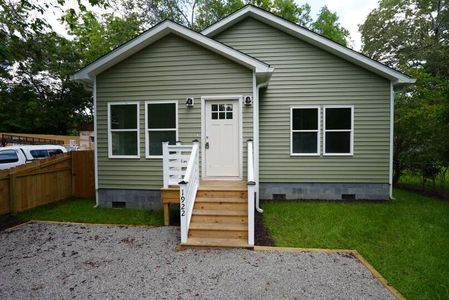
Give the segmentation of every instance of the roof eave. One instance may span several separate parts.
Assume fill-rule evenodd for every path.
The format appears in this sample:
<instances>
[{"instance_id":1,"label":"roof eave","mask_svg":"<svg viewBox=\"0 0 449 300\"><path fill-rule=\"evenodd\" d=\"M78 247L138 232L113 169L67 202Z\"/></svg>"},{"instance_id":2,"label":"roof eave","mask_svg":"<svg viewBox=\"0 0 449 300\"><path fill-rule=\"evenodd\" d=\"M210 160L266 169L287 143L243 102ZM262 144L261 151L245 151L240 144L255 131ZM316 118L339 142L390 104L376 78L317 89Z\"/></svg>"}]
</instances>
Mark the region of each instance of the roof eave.
<instances>
[{"instance_id":1,"label":"roof eave","mask_svg":"<svg viewBox=\"0 0 449 300\"><path fill-rule=\"evenodd\" d=\"M200 32L207 36L211 37L227 29L249 15L254 18L265 23L269 23L270 25L305 41L315 46L362 67L380 76L388 79L394 83L407 84L414 83L415 80L370 58L319 35L313 32L256 7L249 5L232 14L220 21Z\"/></svg>"},{"instance_id":2,"label":"roof eave","mask_svg":"<svg viewBox=\"0 0 449 300\"><path fill-rule=\"evenodd\" d=\"M186 39L229 59L258 73L266 72L270 70L270 66L261 61L247 55L221 43L170 21L164 21L138 37L115 49L103 57L80 70L70 77L76 81L92 81L97 75L116 64L146 47L166 35L170 33L176 34Z\"/></svg>"}]
</instances>

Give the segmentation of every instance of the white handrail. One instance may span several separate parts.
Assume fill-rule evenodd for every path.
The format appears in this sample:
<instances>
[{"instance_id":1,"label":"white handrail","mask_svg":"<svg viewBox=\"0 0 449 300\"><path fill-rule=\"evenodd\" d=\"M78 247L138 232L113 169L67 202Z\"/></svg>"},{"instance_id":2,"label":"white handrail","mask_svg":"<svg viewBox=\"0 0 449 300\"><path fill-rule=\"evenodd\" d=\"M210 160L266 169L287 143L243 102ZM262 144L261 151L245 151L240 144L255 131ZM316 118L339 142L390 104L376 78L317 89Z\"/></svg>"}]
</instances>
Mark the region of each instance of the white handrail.
<instances>
[{"instance_id":1,"label":"white handrail","mask_svg":"<svg viewBox=\"0 0 449 300\"><path fill-rule=\"evenodd\" d=\"M192 146L178 145L168 145L168 143L163 143L164 179L164 188L175 184L174 180L178 179L177 185L178 183L180 190L180 194L181 236L181 243L186 243L187 241L189 228L197 191L199 186L199 143L195 141ZM186 155L186 152L190 152L188 156ZM184 158L188 157L188 161Z\"/></svg>"},{"instance_id":2,"label":"white handrail","mask_svg":"<svg viewBox=\"0 0 449 300\"><path fill-rule=\"evenodd\" d=\"M176 145L171 145L167 142L162 142L163 152L163 184L164 188L177 185L179 181L183 180L183 177L186 172L188 164L191 154L193 146L182 145L179 143Z\"/></svg>"},{"instance_id":3,"label":"white handrail","mask_svg":"<svg viewBox=\"0 0 449 300\"><path fill-rule=\"evenodd\" d=\"M248 243L250 246L254 245L254 206L256 187L256 183L254 177L254 154L253 143L252 139L247 141L248 161L247 181L248 191Z\"/></svg>"}]
</instances>

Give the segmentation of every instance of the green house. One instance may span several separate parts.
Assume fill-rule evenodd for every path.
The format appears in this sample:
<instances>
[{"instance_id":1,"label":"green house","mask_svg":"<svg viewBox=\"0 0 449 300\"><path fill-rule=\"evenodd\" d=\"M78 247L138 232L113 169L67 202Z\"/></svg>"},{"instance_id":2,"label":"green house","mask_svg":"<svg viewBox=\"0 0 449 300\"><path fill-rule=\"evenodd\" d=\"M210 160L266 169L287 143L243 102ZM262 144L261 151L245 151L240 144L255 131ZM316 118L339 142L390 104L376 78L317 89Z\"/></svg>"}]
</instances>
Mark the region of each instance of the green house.
<instances>
[{"instance_id":1,"label":"green house","mask_svg":"<svg viewBox=\"0 0 449 300\"><path fill-rule=\"evenodd\" d=\"M95 111L96 173L97 205L107 207L116 206L156 208L166 204L180 202L181 214L181 242L202 244L206 238L214 238L217 244L221 239L236 244L253 245L254 209L260 210L258 199L390 199L392 186L393 117L394 87L415 82L412 78L304 28L249 4L199 33L170 21L160 23L77 72L72 77L93 90Z\"/></svg>"}]
</instances>

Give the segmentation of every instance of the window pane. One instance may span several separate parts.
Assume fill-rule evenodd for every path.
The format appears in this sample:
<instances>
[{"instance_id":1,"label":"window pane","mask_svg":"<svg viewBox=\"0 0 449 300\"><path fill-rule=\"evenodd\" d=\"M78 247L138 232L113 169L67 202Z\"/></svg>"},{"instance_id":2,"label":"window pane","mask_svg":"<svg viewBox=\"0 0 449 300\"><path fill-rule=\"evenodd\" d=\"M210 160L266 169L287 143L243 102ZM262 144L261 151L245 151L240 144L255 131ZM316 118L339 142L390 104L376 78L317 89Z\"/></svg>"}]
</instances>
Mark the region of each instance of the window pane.
<instances>
[{"instance_id":1,"label":"window pane","mask_svg":"<svg viewBox=\"0 0 449 300\"><path fill-rule=\"evenodd\" d=\"M127 104L125 105L111 105L111 129L137 129L137 105L133 104Z\"/></svg>"},{"instance_id":2,"label":"window pane","mask_svg":"<svg viewBox=\"0 0 449 300\"><path fill-rule=\"evenodd\" d=\"M293 153L317 153L317 133L315 132L294 132L293 135Z\"/></svg>"},{"instance_id":3,"label":"window pane","mask_svg":"<svg viewBox=\"0 0 449 300\"><path fill-rule=\"evenodd\" d=\"M225 113L224 112L220 112L219 115L219 119L225 119Z\"/></svg>"},{"instance_id":4,"label":"window pane","mask_svg":"<svg viewBox=\"0 0 449 300\"><path fill-rule=\"evenodd\" d=\"M113 132L111 133L112 141L112 154L115 155L137 155L138 144L137 143L137 132Z\"/></svg>"},{"instance_id":5,"label":"window pane","mask_svg":"<svg viewBox=\"0 0 449 300\"><path fill-rule=\"evenodd\" d=\"M19 160L17 154L15 150L6 150L0 152L0 164L3 163L11 163L16 162Z\"/></svg>"},{"instance_id":6,"label":"window pane","mask_svg":"<svg viewBox=\"0 0 449 300\"><path fill-rule=\"evenodd\" d=\"M350 153L350 132L326 132L326 150L325 148L326 153Z\"/></svg>"},{"instance_id":7,"label":"window pane","mask_svg":"<svg viewBox=\"0 0 449 300\"><path fill-rule=\"evenodd\" d=\"M351 108L327 108L326 111L326 129L351 129Z\"/></svg>"},{"instance_id":8,"label":"window pane","mask_svg":"<svg viewBox=\"0 0 449 300\"><path fill-rule=\"evenodd\" d=\"M312 109L293 109L293 130L317 130L318 128L318 109L314 108L310 108Z\"/></svg>"},{"instance_id":9,"label":"window pane","mask_svg":"<svg viewBox=\"0 0 449 300\"><path fill-rule=\"evenodd\" d=\"M232 112L227 112L226 115L226 119L233 119L233 116Z\"/></svg>"},{"instance_id":10,"label":"window pane","mask_svg":"<svg viewBox=\"0 0 449 300\"><path fill-rule=\"evenodd\" d=\"M152 155L162 155L162 142L167 142L167 141L171 144L176 144L176 131L149 131L149 154Z\"/></svg>"},{"instance_id":11,"label":"window pane","mask_svg":"<svg viewBox=\"0 0 449 300\"><path fill-rule=\"evenodd\" d=\"M212 112L212 119L218 119L218 113L214 112L213 114Z\"/></svg>"},{"instance_id":12,"label":"window pane","mask_svg":"<svg viewBox=\"0 0 449 300\"><path fill-rule=\"evenodd\" d=\"M148 128L152 129L169 128L176 128L176 105L173 103L169 103L165 104L148 104Z\"/></svg>"},{"instance_id":13,"label":"window pane","mask_svg":"<svg viewBox=\"0 0 449 300\"><path fill-rule=\"evenodd\" d=\"M48 152L49 156L52 156L63 153L63 151L59 149L49 149Z\"/></svg>"},{"instance_id":14,"label":"window pane","mask_svg":"<svg viewBox=\"0 0 449 300\"><path fill-rule=\"evenodd\" d=\"M218 111L218 105L217 104L213 104L212 107L212 111Z\"/></svg>"},{"instance_id":15,"label":"window pane","mask_svg":"<svg viewBox=\"0 0 449 300\"><path fill-rule=\"evenodd\" d=\"M43 149L41 150L31 150L30 153L31 154L33 158L45 158L49 156L48 150L43 150Z\"/></svg>"}]
</instances>

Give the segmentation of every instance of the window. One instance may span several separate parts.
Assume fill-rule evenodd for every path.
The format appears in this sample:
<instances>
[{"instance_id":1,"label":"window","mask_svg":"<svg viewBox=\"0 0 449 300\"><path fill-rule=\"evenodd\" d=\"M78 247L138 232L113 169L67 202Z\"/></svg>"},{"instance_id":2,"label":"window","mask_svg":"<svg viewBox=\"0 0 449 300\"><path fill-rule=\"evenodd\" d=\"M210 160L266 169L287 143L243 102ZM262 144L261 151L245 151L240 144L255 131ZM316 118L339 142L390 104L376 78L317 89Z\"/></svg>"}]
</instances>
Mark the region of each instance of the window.
<instances>
[{"instance_id":1,"label":"window","mask_svg":"<svg viewBox=\"0 0 449 300\"><path fill-rule=\"evenodd\" d=\"M291 110L291 155L319 155L320 151L319 138L320 123L319 125L320 113L320 107L292 107Z\"/></svg>"},{"instance_id":2,"label":"window","mask_svg":"<svg viewBox=\"0 0 449 300\"><path fill-rule=\"evenodd\" d=\"M63 152L62 150L58 149L49 149L48 151L48 155L51 157L55 155L62 154Z\"/></svg>"},{"instance_id":3,"label":"window","mask_svg":"<svg viewBox=\"0 0 449 300\"><path fill-rule=\"evenodd\" d=\"M154 101L150 102L146 102L146 158L162 158L162 142L168 142L171 144L175 144L178 138L177 129L177 125L178 121L177 116L177 101Z\"/></svg>"},{"instance_id":4,"label":"window","mask_svg":"<svg viewBox=\"0 0 449 300\"><path fill-rule=\"evenodd\" d=\"M0 151L0 164L2 164L18 162L19 160L17 153L15 150L3 150L5 151Z\"/></svg>"},{"instance_id":5,"label":"window","mask_svg":"<svg viewBox=\"0 0 449 300\"><path fill-rule=\"evenodd\" d=\"M233 104L212 104L211 107L211 118L212 120L221 119L233 119Z\"/></svg>"},{"instance_id":6,"label":"window","mask_svg":"<svg viewBox=\"0 0 449 300\"><path fill-rule=\"evenodd\" d=\"M343 106L335 107L331 107L324 107L324 155L352 155L353 151L353 106Z\"/></svg>"},{"instance_id":7,"label":"window","mask_svg":"<svg viewBox=\"0 0 449 300\"><path fill-rule=\"evenodd\" d=\"M126 102L122 103L109 103L108 106L109 140L108 138L109 154L109 158L139 158L140 154L139 143L139 106L137 102Z\"/></svg>"},{"instance_id":8,"label":"window","mask_svg":"<svg viewBox=\"0 0 449 300\"><path fill-rule=\"evenodd\" d=\"M40 150L31 150L30 153L33 158L37 159L44 158L48 157L48 150L42 149L38 149Z\"/></svg>"}]
</instances>

